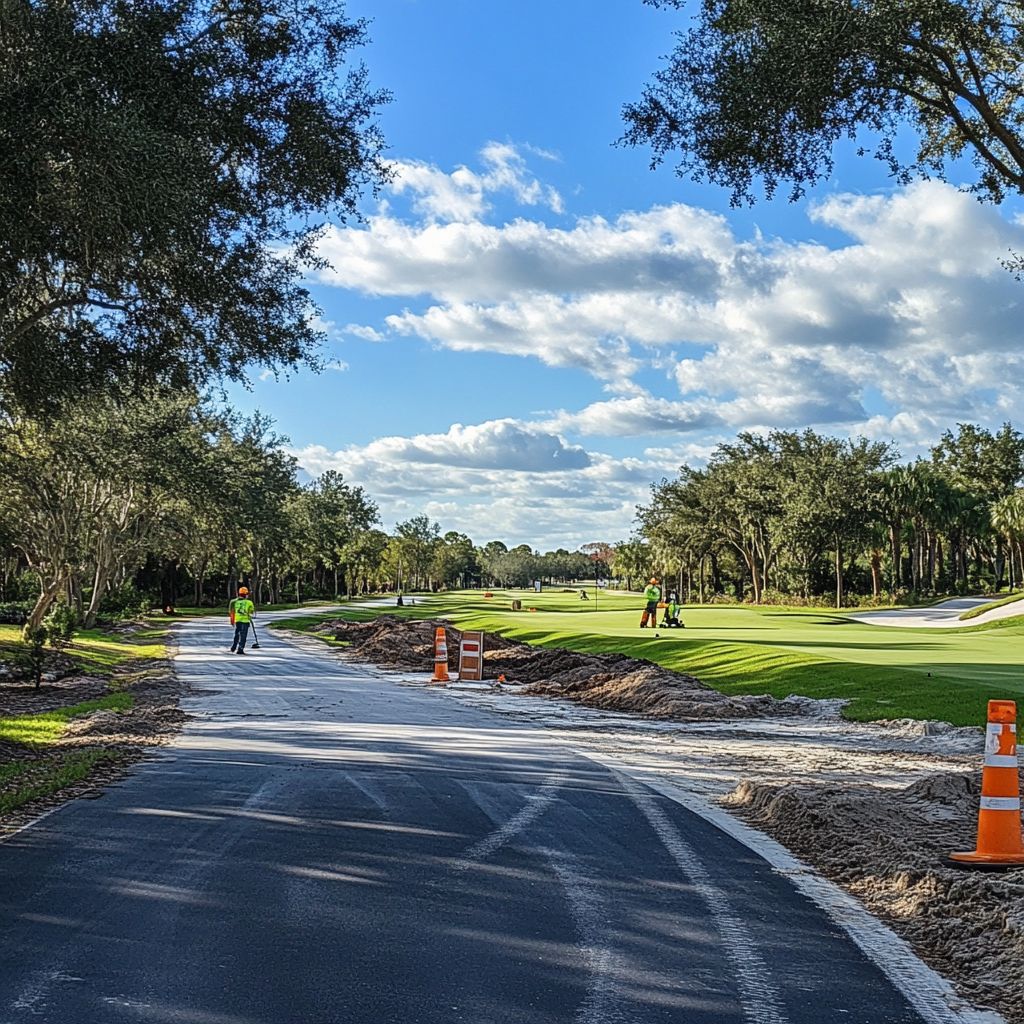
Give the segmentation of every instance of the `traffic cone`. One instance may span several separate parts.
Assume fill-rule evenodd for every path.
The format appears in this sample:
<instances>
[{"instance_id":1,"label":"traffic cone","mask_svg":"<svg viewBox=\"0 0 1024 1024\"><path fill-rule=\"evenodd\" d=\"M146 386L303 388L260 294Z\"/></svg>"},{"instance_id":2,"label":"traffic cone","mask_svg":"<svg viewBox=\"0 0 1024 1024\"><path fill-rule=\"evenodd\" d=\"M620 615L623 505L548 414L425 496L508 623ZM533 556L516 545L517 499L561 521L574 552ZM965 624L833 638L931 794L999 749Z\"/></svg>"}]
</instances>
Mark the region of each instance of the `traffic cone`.
<instances>
[{"instance_id":1,"label":"traffic cone","mask_svg":"<svg viewBox=\"0 0 1024 1024\"><path fill-rule=\"evenodd\" d=\"M435 635L435 656L434 660L435 666L432 682L449 682L448 668L448 658L445 627L437 627Z\"/></svg>"},{"instance_id":2,"label":"traffic cone","mask_svg":"<svg viewBox=\"0 0 1024 1024\"><path fill-rule=\"evenodd\" d=\"M1006 867L1024 865L1024 840L1021 823L1018 768L1016 749L1016 703L1009 700L993 700L988 702L988 716L982 789L980 804L977 844L976 851L951 853L950 858L959 865L982 867Z\"/></svg>"}]
</instances>

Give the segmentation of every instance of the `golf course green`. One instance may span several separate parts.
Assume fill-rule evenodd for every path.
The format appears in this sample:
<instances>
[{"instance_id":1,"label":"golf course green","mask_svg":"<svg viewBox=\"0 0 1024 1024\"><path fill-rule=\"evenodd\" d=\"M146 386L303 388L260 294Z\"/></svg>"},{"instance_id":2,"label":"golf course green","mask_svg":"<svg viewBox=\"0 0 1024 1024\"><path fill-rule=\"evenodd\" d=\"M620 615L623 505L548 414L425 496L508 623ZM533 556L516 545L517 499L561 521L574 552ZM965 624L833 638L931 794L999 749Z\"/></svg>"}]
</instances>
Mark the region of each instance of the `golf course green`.
<instances>
[{"instance_id":1,"label":"golf course green","mask_svg":"<svg viewBox=\"0 0 1024 1024\"><path fill-rule=\"evenodd\" d=\"M493 591L489 598L481 591L460 591L435 595L412 595L413 606L350 604L345 617L369 618L387 611L407 617L445 617L458 627L495 631L530 643L591 652L618 651L689 673L725 693L769 693L779 698L794 694L817 698L846 698L845 716L859 720L910 718L945 720L961 726L983 723L989 698L1024 698L1024 615L987 625L953 629L897 628L863 624L827 610L739 605L693 605L683 608L684 630L638 629L643 600L636 594L600 592L596 598L591 586L588 601L580 600L578 592ZM303 616L280 624L299 626L314 620ZM522 600L523 611L511 611L512 600Z\"/></svg>"}]
</instances>

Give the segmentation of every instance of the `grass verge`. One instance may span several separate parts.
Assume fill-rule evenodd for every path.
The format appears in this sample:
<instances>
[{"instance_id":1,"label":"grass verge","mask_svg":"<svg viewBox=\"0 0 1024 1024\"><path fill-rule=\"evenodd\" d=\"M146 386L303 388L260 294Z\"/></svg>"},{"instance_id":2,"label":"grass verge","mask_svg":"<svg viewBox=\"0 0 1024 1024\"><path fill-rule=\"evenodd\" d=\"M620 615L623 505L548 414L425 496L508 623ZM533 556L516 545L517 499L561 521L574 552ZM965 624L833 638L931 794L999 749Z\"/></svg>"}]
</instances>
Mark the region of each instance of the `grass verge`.
<instances>
[{"instance_id":1,"label":"grass verge","mask_svg":"<svg viewBox=\"0 0 1024 1024\"><path fill-rule=\"evenodd\" d=\"M131 695L122 692L75 705L39 713L0 718L0 739L36 748L51 744L58 739L69 721L76 717L102 710L125 711L133 707L134 701Z\"/></svg>"},{"instance_id":2,"label":"grass verge","mask_svg":"<svg viewBox=\"0 0 1024 1024\"><path fill-rule=\"evenodd\" d=\"M23 762L0 766L0 815L15 811L34 801L49 797L74 784L87 779L100 764L118 758L116 751L94 750L70 752L63 756L39 761Z\"/></svg>"},{"instance_id":3,"label":"grass verge","mask_svg":"<svg viewBox=\"0 0 1024 1024\"><path fill-rule=\"evenodd\" d=\"M1018 601L1024 599L1024 592L1020 592L976 607L968 610L963 613L958 617L959 621L966 621L980 616L985 613Z\"/></svg>"}]
</instances>

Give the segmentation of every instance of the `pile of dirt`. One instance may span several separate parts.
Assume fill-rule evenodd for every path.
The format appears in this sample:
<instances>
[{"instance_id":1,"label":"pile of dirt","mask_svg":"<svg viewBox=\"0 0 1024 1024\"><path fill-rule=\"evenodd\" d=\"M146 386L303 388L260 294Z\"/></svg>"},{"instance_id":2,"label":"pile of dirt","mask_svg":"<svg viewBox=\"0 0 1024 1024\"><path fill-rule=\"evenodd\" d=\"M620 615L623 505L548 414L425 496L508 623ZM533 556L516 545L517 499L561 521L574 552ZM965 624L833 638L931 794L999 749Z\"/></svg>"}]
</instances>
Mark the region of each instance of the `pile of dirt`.
<instances>
[{"instance_id":1,"label":"pile of dirt","mask_svg":"<svg viewBox=\"0 0 1024 1024\"><path fill-rule=\"evenodd\" d=\"M107 693L107 680L103 677L72 675L60 680L42 683L37 690L31 682L0 684L0 717L25 714L36 714L93 700Z\"/></svg>"},{"instance_id":2,"label":"pile of dirt","mask_svg":"<svg viewBox=\"0 0 1024 1024\"><path fill-rule=\"evenodd\" d=\"M995 874L957 870L944 860L951 851L974 849L981 780L981 772L932 774L899 791L743 782L722 800L737 815L770 835L846 889L908 941L923 960L954 982L962 995L973 1003L998 1010L1009 1021L1024 1024L1024 869Z\"/></svg>"},{"instance_id":3,"label":"pile of dirt","mask_svg":"<svg viewBox=\"0 0 1024 1024\"><path fill-rule=\"evenodd\" d=\"M528 695L565 699L593 708L675 720L705 720L800 714L800 705L766 696L728 696L703 684L695 677L643 660L616 653L589 654L562 649L537 647L492 633L484 633L484 680L504 679L505 683ZM311 631L348 643L348 657L388 668L432 672L436 629L445 628L450 672L456 672L462 632L443 620L408 620L392 615L383 615L362 624L336 619L313 627Z\"/></svg>"}]
</instances>

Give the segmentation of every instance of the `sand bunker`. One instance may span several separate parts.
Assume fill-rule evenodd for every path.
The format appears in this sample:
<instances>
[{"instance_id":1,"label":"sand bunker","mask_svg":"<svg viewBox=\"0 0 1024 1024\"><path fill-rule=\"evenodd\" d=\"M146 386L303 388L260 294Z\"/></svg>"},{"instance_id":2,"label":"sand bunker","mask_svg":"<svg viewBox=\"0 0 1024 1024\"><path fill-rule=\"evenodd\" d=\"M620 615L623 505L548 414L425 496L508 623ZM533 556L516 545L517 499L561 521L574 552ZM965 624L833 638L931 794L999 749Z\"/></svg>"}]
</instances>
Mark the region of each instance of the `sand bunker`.
<instances>
[{"instance_id":1,"label":"sand bunker","mask_svg":"<svg viewBox=\"0 0 1024 1024\"><path fill-rule=\"evenodd\" d=\"M486 632L483 679L495 681L502 675L509 689L530 695L570 700L592 708L676 720L699 720L759 717L800 714L801 705L764 696L726 696L686 674L667 669L652 662L615 653L591 654L534 646ZM389 668L428 672L433 670L435 629L444 627L449 653L449 671L455 673L462 632L443 620L406 620L393 615L384 615L363 624L338 619L320 624L310 631L348 642L349 657Z\"/></svg>"},{"instance_id":2,"label":"sand bunker","mask_svg":"<svg viewBox=\"0 0 1024 1024\"><path fill-rule=\"evenodd\" d=\"M936 970L955 981L961 994L975 1003L998 1010L1009 1022L1024 1023L1024 869L995 874L958 870L944 863L949 851L974 849L981 772L932 774L899 791L825 786L776 786L758 782L743 782L722 801L731 811L772 836L860 899L863 904L911 943L916 953Z\"/></svg>"}]
</instances>

